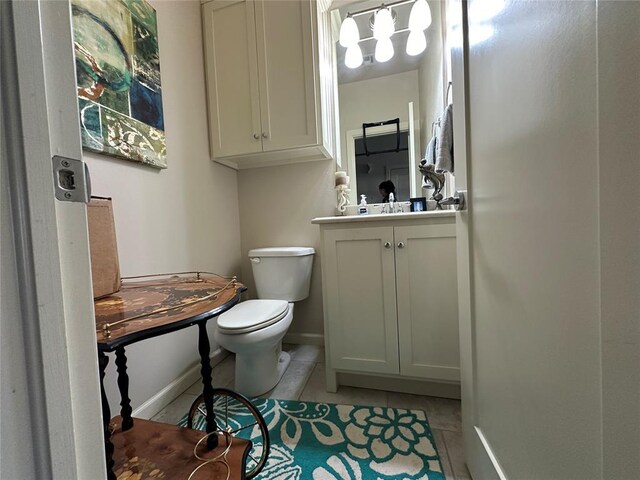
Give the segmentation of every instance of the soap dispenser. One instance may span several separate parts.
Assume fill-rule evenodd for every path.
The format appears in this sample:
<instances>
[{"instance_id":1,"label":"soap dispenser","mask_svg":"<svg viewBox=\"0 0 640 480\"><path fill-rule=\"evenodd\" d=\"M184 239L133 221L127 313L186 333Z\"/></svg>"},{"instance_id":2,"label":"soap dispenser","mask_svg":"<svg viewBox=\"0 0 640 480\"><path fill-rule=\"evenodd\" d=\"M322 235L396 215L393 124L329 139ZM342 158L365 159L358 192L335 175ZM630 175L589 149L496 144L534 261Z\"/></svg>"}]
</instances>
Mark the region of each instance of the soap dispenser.
<instances>
[{"instance_id":1,"label":"soap dispenser","mask_svg":"<svg viewBox=\"0 0 640 480\"><path fill-rule=\"evenodd\" d=\"M361 215L365 215L369 213L369 209L366 200L366 195L362 194L360 204L358 208L358 214Z\"/></svg>"}]
</instances>

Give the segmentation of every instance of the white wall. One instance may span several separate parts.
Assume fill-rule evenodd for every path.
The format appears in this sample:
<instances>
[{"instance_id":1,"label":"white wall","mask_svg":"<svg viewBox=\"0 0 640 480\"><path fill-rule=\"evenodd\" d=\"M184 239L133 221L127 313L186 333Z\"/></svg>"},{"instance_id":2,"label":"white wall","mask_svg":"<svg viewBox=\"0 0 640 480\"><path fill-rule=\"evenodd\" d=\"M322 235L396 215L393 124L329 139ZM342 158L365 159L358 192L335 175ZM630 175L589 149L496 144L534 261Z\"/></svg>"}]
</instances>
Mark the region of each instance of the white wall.
<instances>
[{"instance_id":1,"label":"white wall","mask_svg":"<svg viewBox=\"0 0 640 480\"><path fill-rule=\"evenodd\" d=\"M640 358L640 297L637 292L640 281L640 256L637 249L640 241L640 103L638 84L640 69L640 2L597 2L598 29L599 137L599 185L601 286L600 307L601 320L602 380L603 478L620 479L640 478ZM622 195L626 201L619 202Z\"/></svg>"},{"instance_id":2,"label":"white wall","mask_svg":"<svg viewBox=\"0 0 640 480\"><path fill-rule=\"evenodd\" d=\"M441 2L429 2L432 14L432 23L427 32L427 53L423 55L419 70L419 84L421 139L420 158L423 158L426 147L431 137L431 124L440 117L444 108L443 100L446 89L443 77L443 60L442 51L443 47L441 17Z\"/></svg>"},{"instance_id":3,"label":"white wall","mask_svg":"<svg viewBox=\"0 0 640 480\"><path fill-rule=\"evenodd\" d=\"M249 249L270 246L310 246L316 249L313 268L310 297L304 301L296 303L293 322L289 330L291 334L309 334L316 337L323 334L323 320L319 226L310 224L313 217L333 215L336 202L335 198L334 183L335 161L328 160L282 166L243 170L239 172L239 189L242 244L242 280L249 288L249 295L255 298L255 290L251 268L247 255ZM305 341L314 341L308 337Z\"/></svg>"},{"instance_id":4,"label":"white wall","mask_svg":"<svg viewBox=\"0 0 640 480\"><path fill-rule=\"evenodd\" d=\"M240 238L236 172L209 160L200 6L199 1L151 1L157 11L164 111L169 169L160 171L128 161L85 152L85 157L91 172L94 195L113 197L121 272L123 276L191 270L200 270L226 274L240 274ZM135 408L187 371L197 360L197 328L190 328L173 334L145 341L127 348L132 403ZM107 382L108 392L113 414L119 402L117 392L112 355Z\"/></svg>"}]
</instances>

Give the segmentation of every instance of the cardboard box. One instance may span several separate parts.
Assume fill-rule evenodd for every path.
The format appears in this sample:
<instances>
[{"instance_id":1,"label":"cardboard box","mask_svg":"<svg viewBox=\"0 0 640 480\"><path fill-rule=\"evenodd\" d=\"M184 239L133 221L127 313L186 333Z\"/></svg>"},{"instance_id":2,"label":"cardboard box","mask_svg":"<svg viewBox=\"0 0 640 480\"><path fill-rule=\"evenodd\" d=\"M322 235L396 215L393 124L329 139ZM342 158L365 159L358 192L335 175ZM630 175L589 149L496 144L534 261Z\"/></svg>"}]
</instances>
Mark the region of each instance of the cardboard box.
<instances>
[{"instance_id":1,"label":"cardboard box","mask_svg":"<svg viewBox=\"0 0 640 480\"><path fill-rule=\"evenodd\" d=\"M94 300L118 292L121 284L119 263L114 219L111 198L92 197L87 208L89 236Z\"/></svg>"}]
</instances>

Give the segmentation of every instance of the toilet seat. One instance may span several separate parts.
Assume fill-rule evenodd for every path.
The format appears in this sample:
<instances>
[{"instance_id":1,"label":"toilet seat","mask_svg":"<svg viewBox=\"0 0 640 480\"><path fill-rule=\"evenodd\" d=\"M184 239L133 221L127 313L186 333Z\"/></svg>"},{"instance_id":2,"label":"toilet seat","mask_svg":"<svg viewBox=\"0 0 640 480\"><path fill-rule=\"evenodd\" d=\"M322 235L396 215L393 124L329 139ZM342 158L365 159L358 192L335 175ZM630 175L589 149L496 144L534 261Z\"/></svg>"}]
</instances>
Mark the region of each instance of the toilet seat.
<instances>
[{"instance_id":1,"label":"toilet seat","mask_svg":"<svg viewBox=\"0 0 640 480\"><path fill-rule=\"evenodd\" d=\"M218 329L221 333L230 334L240 334L247 333L262 329L274 324L286 317L289 312L290 304L284 300L275 300L259 299L257 300L248 300L237 305L232 308L218 317L217 324Z\"/></svg>"}]
</instances>

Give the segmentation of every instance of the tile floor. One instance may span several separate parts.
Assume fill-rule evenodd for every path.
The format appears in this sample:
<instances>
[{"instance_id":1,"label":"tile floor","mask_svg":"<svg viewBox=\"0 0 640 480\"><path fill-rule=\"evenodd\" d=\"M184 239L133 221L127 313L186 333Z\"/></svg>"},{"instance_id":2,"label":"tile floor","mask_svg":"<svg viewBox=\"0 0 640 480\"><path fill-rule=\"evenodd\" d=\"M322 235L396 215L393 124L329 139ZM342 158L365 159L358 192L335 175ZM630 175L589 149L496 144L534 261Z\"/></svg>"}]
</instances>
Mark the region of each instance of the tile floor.
<instances>
[{"instance_id":1,"label":"tile floor","mask_svg":"<svg viewBox=\"0 0 640 480\"><path fill-rule=\"evenodd\" d=\"M291 354L291 362L279 384L263 397L285 400L295 400L389 407L424 410L428 417L447 480L470 480L470 475L463 461L462 446L460 401L447 399L341 386L336 393L328 393L325 388L325 375L324 352L322 347L307 345L284 345L283 349ZM167 423L177 423L203 389L201 383L197 382L151 419ZM235 361L233 355L229 355L213 369L214 386L223 387L233 387Z\"/></svg>"}]
</instances>

